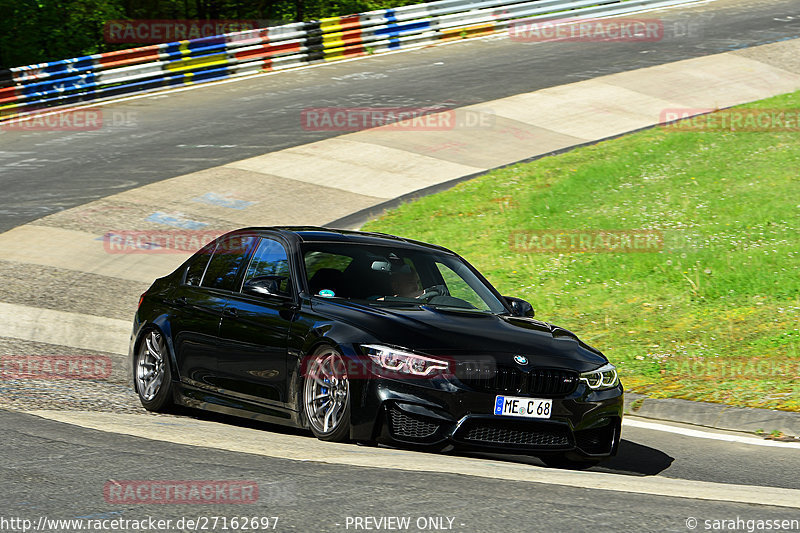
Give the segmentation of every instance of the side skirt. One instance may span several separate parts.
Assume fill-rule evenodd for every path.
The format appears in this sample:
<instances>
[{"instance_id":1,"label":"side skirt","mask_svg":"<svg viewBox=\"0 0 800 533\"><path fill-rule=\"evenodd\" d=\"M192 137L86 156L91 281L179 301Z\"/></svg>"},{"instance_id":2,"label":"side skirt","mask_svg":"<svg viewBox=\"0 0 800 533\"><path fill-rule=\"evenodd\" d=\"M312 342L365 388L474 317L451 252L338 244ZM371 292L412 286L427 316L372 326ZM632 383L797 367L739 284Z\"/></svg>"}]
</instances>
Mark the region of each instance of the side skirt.
<instances>
[{"instance_id":1,"label":"side skirt","mask_svg":"<svg viewBox=\"0 0 800 533\"><path fill-rule=\"evenodd\" d=\"M296 428L306 429L301 420L300 413L293 411L246 402L228 397L222 394L198 388L182 383L175 383L175 402L184 407L217 413L252 420Z\"/></svg>"}]
</instances>

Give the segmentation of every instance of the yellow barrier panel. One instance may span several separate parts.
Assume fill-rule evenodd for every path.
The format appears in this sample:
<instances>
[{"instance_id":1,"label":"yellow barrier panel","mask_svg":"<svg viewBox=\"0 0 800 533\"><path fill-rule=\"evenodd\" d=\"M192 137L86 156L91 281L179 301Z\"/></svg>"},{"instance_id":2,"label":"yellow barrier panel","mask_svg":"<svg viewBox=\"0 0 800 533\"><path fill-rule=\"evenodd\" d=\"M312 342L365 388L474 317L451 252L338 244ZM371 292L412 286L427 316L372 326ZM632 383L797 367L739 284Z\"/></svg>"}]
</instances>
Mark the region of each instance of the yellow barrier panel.
<instances>
[{"instance_id":1,"label":"yellow barrier panel","mask_svg":"<svg viewBox=\"0 0 800 533\"><path fill-rule=\"evenodd\" d=\"M190 41L188 40L183 40L178 42L180 42L180 43L178 48L182 55L185 56L191 55L191 50L189 47Z\"/></svg>"},{"instance_id":2,"label":"yellow barrier panel","mask_svg":"<svg viewBox=\"0 0 800 533\"><path fill-rule=\"evenodd\" d=\"M200 68L225 65L229 63L227 54L218 54L199 58L180 60L170 63L164 66L169 72L181 72L187 70L194 70Z\"/></svg>"},{"instance_id":3,"label":"yellow barrier panel","mask_svg":"<svg viewBox=\"0 0 800 533\"><path fill-rule=\"evenodd\" d=\"M342 51L341 49L344 45L341 21L341 17L331 17L320 20L320 28L323 33L322 38L324 57L325 61L340 59L342 56Z\"/></svg>"},{"instance_id":4,"label":"yellow barrier panel","mask_svg":"<svg viewBox=\"0 0 800 533\"><path fill-rule=\"evenodd\" d=\"M476 37L494 34L495 23L492 22L487 23L464 27L444 30L441 31L442 35L441 40L453 40L463 38Z\"/></svg>"}]
</instances>

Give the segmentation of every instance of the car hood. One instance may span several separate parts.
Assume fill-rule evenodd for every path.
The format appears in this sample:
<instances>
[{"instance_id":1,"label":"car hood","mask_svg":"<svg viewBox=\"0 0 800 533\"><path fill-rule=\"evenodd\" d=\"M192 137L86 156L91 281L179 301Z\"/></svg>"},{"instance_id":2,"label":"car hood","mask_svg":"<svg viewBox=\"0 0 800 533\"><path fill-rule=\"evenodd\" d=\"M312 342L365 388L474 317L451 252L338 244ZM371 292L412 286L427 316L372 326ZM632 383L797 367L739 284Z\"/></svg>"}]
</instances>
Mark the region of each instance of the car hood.
<instances>
[{"instance_id":1,"label":"car hood","mask_svg":"<svg viewBox=\"0 0 800 533\"><path fill-rule=\"evenodd\" d=\"M500 364L511 364L515 355L524 355L532 365L570 368L581 372L595 369L607 361L602 353L579 340L575 334L562 328L530 318L421 306L397 307L375 307L348 302L314 300L314 310L336 320L341 320L365 332L371 339L364 338L364 342L392 345L433 355L445 355L457 358L473 356L492 355Z\"/></svg>"}]
</instances>

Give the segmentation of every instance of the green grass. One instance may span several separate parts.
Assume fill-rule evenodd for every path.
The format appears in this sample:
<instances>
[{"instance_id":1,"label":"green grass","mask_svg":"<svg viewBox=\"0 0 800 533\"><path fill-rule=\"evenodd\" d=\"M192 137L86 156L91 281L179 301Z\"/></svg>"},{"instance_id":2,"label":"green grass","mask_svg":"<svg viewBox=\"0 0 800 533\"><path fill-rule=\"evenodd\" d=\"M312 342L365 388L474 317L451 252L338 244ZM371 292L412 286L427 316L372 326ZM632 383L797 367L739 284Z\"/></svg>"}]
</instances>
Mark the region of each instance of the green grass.
<instances>
[{"instance_id":1,"label":"green grass","mask_svg":"<svg viewBox=\"0 0 800 533\"><path fill-rule=\"evenodd\" d=\"M584 341L601 349L619 368L626 389L658 397L672 397L800 412L800 132L711 132L681 131L659 127L528 163L497 170L446 191L403 205L363 228L445 245L463 255L486 275L502 293L529 299L539 318L573 329ZM511 250L510 235L513 230L576 230L660 230L664 236L663 250L647 253L523 253ZM800 92L758 102L744 107L800 109Z\"/></svg>"}]
</instances>

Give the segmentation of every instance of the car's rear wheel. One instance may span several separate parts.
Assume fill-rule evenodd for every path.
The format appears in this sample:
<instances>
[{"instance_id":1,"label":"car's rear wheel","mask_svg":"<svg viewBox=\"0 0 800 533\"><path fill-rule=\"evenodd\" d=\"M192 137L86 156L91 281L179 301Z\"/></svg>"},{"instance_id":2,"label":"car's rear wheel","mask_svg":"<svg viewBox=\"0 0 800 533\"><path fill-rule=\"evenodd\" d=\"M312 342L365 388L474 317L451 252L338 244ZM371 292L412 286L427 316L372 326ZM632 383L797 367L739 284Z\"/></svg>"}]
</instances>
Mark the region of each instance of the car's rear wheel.
<instances>
[{"instance_id":1,"label":"car's rear wheel","mask_svg":"<svg viewBox=\"0 0 800 533\"><path fill-rule=\"evenodd\" d=\"M305 381L303 388L303 399L304 411L311 430L317 438L327 441L343 442L348 440L350 432L350 383L344 358L337 350L331 347L322 347L312 355L306 369Z\"/></svg>"},{"instance_id":2,"label":"car's rear wheel","mask_svg":"<svg viewBox=\"0 0 800 533\"><path fill-rule=\"evenodd\" d=\"M171 369L165 339L159 331L151 329L140 343L135 360L135 387L141 403L147 410L161 412L169 410L173 405Z\"/></svg>"}]
</instances>

